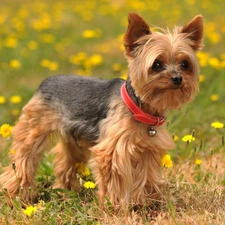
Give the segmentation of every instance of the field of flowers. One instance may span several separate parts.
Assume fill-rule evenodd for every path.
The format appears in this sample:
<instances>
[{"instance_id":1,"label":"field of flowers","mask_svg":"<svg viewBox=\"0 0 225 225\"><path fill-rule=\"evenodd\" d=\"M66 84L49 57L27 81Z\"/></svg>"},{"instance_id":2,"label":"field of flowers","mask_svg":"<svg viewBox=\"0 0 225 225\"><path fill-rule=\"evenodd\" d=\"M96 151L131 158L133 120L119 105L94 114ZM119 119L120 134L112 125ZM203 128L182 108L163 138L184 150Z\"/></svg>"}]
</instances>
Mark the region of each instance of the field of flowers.
<instances>
[{"instance_id":1,"label":"field of flowers","mask_svg":"<svg viewBox=\"0 0 225 225\"><path fill-rule=\"evenodd\" d=\"M223 0L212 1L208 0L166 0L162 1L154 0L73 0L46 0L31 1L27 0L1 0L0 15L0 163L0 169L8 163L8 154L14 154L14 150L10 148L11 138L11 130L18 118L22 108L32 96L34 92L44 78L57 74L76 74L99 77L106 79L117 77L127 78L127 64L123 54L123 36L126 30L128 12L136 12L142 15L151 26L166 27L171 28L175 25L184 25L198 14L202 14L204 18L204 49L197 54L201 68L200 80L200 91L194 101L177 112L168 112L168 128L174 137L176 148L168 153L163 159L162 163L163 167L162 171L168 184L163 200L158 204L157 209L143 209L137 212L130 211L126 215L123 211L115 213L111 210L109 201L106 211L98 208L94 192L95 186L88 168L83 165L75 165L78 169L81 181L84 185L82 192L78 194L64 190L62 195L51 189L52 177L52 158L46 153L37 176L39 191L42 195L41 202L22 208L18 198L14 200L14 207L10 208L6 203L4 194L0 192L0 224L128 224L225 224L225 142L224 138L225 110L225 18L224 14L225 4Z\"/></svg>"}]
</instances>

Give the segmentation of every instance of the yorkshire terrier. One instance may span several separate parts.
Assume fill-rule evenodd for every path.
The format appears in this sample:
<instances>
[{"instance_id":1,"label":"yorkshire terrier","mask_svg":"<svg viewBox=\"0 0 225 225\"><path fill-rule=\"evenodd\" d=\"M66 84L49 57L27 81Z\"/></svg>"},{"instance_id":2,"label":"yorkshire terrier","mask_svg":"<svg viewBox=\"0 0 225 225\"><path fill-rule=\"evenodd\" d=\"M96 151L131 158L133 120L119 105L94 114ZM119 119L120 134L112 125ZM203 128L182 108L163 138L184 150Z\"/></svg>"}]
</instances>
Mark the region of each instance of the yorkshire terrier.
<instances>
[{"instance_id":1,"label":"yorkshire terrier","mask_svg":"<svg viewBox=\"0 0 225 225\"><path fill-rule=\"evenodd\" d=\"M129 23L124 39L125 53L128 63L129 74L127 80L118 78L109 80L71 75L59 75L50 77L43 81L32 98L23 109L21 117L13 130L13 139L12 148L16 151L11 157L14 167L10 166L4 168L4 172L0 177L1 186L8 194L12 198L19 195L24 202L31 201L36 190L35 176L40 160L48 142L49 135L55 130L60 136L61 140L53 150L55 154L55 173L56 181L54 187L78 190L80 185L75 165L77 163L88 163L90 157L90 164L97 186L99 199L101 203L106 196L114 206L122 202L128 204L139 204L144 205L151 198L160 193L163 182L161 175L162 158L168 149L174 148L174 142L165 125L166 119L166 111L177 109L194 98L198 90L199 68L196 52L201 49L203 36L203 23L201 15L196 15L185 27L176 27L171 31L167 29L153 32L141 16L135 13L130 13L128 17Z\"/></svg>"}]
</instances>

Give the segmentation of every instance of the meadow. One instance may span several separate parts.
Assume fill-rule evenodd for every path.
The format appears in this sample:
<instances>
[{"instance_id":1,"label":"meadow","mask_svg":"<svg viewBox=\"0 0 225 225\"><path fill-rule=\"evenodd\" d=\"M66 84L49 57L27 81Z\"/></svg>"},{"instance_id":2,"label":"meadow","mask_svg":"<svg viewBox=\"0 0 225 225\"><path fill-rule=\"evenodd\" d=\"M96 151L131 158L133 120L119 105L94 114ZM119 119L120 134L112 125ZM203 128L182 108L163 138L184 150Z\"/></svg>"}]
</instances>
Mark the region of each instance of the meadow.
<instances>
[{"instance_id":1,"label":"meadow","mask_svg":"<svg viewBox=\"0 0 225 225\"><path fill-rule=\"evenodd\" d=\"M0 7L0 174L3 167L9 163L8 156L15 153L10 147L12 139L11 134L11 129L18 120L22 107L27 103L43 79L49 76L57 74L78 74L88 76L101 77L105 79L120 77L127 79L127 63L123 54L123 36L127 27L127 16L129 12L136 12L142 15L151 27L167 27L171 28L175 25L184 25L198 14L202 14L204 18L204 48L198 53L198 57L201 69L199 80L200 84L200 90L194 101L177 111L168 112L168 128L173 136L176 144L176 148L168 152L162 167L163 176L167 184L161 200L154 203L152 208L145 208L135 211L131 209L127 211L122 209L114 213L109 201L104 210L98 206L95 194L95 186L89 169L83 165L75 165L80 167L79 175L83 187L80 193L64 190L55 190L50 187L53 181L52 157L47 151L44 155L36 178L40 195L40 201L23 208L18 197L13 202L13 208L7 205L3 189L0 193L0 225L29 224L86 224L90 225L117 224L177 224L206 225L211 224L220 225L225 224L225 142L224 138L225 110L225 18L224 14L225 4L223 0L212 1L208 0L166 0L162 1L154 0L85 0L81 1L75 0L40 0L36 1L22 0L1 0Z\"/></svg>"}]
</instances>

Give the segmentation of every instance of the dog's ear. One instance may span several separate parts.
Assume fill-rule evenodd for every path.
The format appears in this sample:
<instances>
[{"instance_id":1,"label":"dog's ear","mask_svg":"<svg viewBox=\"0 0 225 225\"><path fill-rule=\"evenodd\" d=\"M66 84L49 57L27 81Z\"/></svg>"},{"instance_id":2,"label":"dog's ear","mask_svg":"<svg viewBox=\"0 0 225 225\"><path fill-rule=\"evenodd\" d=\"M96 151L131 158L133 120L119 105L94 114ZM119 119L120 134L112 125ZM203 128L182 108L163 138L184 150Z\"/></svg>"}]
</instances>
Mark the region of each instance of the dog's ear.
<instances>
[{"instance_id":1,"label":"dog's ear","mask_svg":"<svg viewBox=\"0 0 225 225\"><path fill-rule=\"evenodd\" d=\"M128 17L128 21L129 23L127 31L124 37L124 41L125 51L126 55L131 56L132 56L132 52L137 45L137 43L135 43L139 38L145 35L151 34L151 32L148 25L141 16L135 13L129 13Z\"/></svg>"},{"instance_id":2,"label":"dog's ear","mask_svg":"<svg viewBox=\"0 0 225 225\"><path fill-rule=\"evenodd\" d=\"M194 50L195 51L200 50L202 48L203 30L203 19L202 15L197 15L185 26L183 28L181 32L189 34L188 37L194 41L192 47Z\"/></svg>"}]
</instances>

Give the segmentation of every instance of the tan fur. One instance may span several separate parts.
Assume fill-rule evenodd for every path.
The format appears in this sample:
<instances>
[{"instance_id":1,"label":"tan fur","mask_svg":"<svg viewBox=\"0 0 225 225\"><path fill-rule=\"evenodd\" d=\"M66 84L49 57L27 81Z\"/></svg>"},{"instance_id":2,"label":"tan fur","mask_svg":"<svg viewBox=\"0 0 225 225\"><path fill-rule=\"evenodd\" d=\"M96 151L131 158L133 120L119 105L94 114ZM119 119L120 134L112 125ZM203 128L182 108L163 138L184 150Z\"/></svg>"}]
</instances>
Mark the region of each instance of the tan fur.
<instances>
[{"instance_id":1,"label":"tan fur","mask_svg":"<svg viewBox=\"0 0 225 225\"><path fill-rule=\"evenodd\" d=\"M56 154L55 160L54 162L55 166L54 171L55 169L55 175L57 179L54 186L56 188L63 188L72 189L78 191L80 190L80 185L79 181L77 177L77 172L75 168L75 164L77 163L81 163L81 162L86 164L89 158L90 153L91 152L87 151L88 147L84 142L82 146L83 148L82 150L77 147L74 141L70 136L67 140L62 139L60 143L57 144L55 148L52 149L52 153Z\"/></svg>"},{"instance_id":2,"label":"tan fur","mask_svg":"<svg viewBox=\"0 0 225 225\"><path fill-rule=\"evenodd\" d=\"M190 45L193 42L186 38L187 34L180 33L175 29L174 33L166 32L166 34L154 33L140 38L136 43L143 45L142 48L138 48L134 52L135 57L128 57L129 66L132 85L135 89L137 96L140 96L142 101L146 103L150 102L151 107L160 109L161 110L173 110L179 108L184 104L190 101L192 101L198 89L199 70L197 58L193 50ZM172 84L170 80L172 74L175 74L179 71L178 64L185 59L191 63L192 68L184 73L188 74L181 77L184 79L183 86L175 91L172 88ZM151 76L148 74L154 74L154 72L149 70L156 59L160 59L165 63L166 67L165 71ZM165 96L163 95L167 95L168 101L164 102ZM167 92L171 89L170 93Z\"/></svg>"},{"instance_id":3,"label":"tan fur","mask_svg":"<svg viewBox=\"0 0 225 225\"><path fill-rule=\"evenodd\" d=\"M101 135L98 140L98 144L91 148L91 150L94 154L91 164L99 190L99 195L102 201L105 195L109 197L110 201L114 204L117 204L121 201L145 204L147 197L159 191L159 186L163 184L160 173L161 167L161 161L162 157L165 153L165 149L171 149L174 147L174 143L170 135L164 126L157 127L158 134L154 139L149 138L147 131L149 126L133 120L129 111L120 98L111 102L110 108L111 108L109 117L102 121L100 127L101 131Z\"/></svg>"},{"instance_id":4,"label":"tan fur","mask_svg":"<svg viewBox=\"0 0 225 225\"><path fill-rule=\"evenodd\" d=\"M47 145L49 136L51 132L56 130L60 132L62 127L60 115L52 109L42 100L40 96L35 96L30 101L23 109L23 113L20 118L18 123L13 130L13 138L12 149L16 149L15 154L10 157L15 166L15 172L11 165L5 168L4 167L4 172L0 177L0 183L5 188L12 198L19 195L24 202L29 202L36 195L35 175L42 155ZM65 132L61 132L64 136L62 136L61 140L52 151L56 155L55 160L55 175L57 179L54 186L58 188L65 188L79 190L80 186L75 169L75 164L79 162L87 163L90 154L87 150L90 144L83 141L79 141L79 146L83 150L78 149L73 139L68 135L65 137Z\"/></svg>"},{"instance_id":5,"label":"tan fur","mask_svg":"<svg viewBox=\"0 0 225 225\"><path fill-rule=\"evenodd\" d=\"M52 130L54 130L60 127L60 121L57 115L38 96L36 96L30 100L30 101L23 109L23 113L20 118L19 121L13 130L13 137L12 149L16 150L14 154L11 155L11 160L15 165L15 171L13 170L12 165L9 166L4 169L4 173L0 177L0 182L5 189L9 192L11 197L14 197L20 194L22 199L26 202L33 198L32 194L33 195L36 189L36 187L34 179L39 162L48 141L48 136ZM30 186L34 190L29 191ZM23 188L20 193L21 186Z\"/></svg>"}]
</instances>

